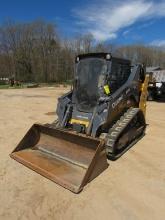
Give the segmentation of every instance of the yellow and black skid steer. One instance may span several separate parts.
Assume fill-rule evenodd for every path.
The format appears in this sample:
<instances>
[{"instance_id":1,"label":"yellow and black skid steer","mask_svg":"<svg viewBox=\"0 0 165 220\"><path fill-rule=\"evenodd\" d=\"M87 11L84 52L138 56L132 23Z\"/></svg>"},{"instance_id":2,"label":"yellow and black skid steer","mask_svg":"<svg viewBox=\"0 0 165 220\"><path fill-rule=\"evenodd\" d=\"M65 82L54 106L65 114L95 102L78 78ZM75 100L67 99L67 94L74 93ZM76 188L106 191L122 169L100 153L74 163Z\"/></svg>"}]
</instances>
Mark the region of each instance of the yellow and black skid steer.
<instances>
[{"instance_id":1,"label":"yellow and black skid steer","mask_svg":"<svg viewBox=\"0 0 165 220\"><path fill-rule=\"evenodd\" d=\"M109 53L91 53L87 54L78 55L75 60L75 71L73 87L69 92L58 99L57 113L58 119L51 124L34 124L11 154L12 158L58 184L76 193L80 192L85 185L105 170L108 166L107 159L114 160L118 158L124 153L144 135L146 126L145 117L146 109L147 89L149 77L146 75L144 66L140 64L132 66L129 60L114 57Z\"/></svg>"}]
</instances>

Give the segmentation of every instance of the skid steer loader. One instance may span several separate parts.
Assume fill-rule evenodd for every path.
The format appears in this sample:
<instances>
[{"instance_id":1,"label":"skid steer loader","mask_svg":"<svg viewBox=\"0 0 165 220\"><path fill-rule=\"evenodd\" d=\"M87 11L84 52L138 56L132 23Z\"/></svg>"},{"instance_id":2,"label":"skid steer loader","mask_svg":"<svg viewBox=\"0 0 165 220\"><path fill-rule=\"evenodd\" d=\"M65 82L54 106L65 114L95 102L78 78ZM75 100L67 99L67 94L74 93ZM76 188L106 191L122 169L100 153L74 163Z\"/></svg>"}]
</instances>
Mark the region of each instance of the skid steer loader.
<instances>
[{"instance_id":1,"label":"skid steer loader","mask_svg":"<svg viewBox=\"0 0 165 220\"><path fill-rule=\"evenodd\" d=\"M108 166L107 158L111 160L116 160L144 135L146 125L145 120L146 103L147 95L148 77L145 73L145 68L139 64L132 66L130 61L113 57L110 53L94 53L90 54L85 54L77 56L75 62L75 73L73 86L72 90L58 99L57 113L58 119L51 124L34 124L27 133L15 149L10 156L19 162L60 185L76 193L80 192L85 185L105 170Z\"/></svg>"}]
</instances>

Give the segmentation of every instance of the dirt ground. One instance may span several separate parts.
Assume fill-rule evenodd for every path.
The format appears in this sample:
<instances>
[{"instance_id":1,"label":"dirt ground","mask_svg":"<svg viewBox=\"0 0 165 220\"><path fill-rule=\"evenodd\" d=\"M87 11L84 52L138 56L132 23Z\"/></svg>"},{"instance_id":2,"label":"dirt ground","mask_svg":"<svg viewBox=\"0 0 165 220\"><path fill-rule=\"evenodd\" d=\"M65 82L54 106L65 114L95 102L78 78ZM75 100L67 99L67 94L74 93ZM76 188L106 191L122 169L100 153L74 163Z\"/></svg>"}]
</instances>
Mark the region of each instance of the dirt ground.
<instances>
[{"instance_id":1,"label":"dirt ground","mask_svg":"<svg viewBox=\"0 0 165 220\"><path fill-rule=\"evenodd\" d=\"M57 102L57 97L64 93L67 89L62 88L46 88L13 90L0 90L0 220L24 220L28 219L33 220L65 220L99 219L128 220L137 220L141 219L160 220L165 220L165 103L148 102L147 121L148 125L145 137L140 141L121 158L115 162L111 162L109 168L84 188L80 194L76 195L50 181L13 160L8 156L34 122L39 122L44 123L53 121L55 117L54 114Z\"/></svg>"}]
</instances>

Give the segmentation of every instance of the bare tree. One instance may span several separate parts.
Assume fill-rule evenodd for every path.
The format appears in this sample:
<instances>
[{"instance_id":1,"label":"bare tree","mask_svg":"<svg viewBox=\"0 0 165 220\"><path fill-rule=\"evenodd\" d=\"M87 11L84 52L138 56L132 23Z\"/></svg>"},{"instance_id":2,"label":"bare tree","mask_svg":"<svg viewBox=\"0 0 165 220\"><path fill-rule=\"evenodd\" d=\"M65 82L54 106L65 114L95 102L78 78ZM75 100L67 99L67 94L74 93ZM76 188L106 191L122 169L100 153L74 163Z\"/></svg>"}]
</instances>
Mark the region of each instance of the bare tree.
<instances>
[{"instance_id":1,"label":"bare tree","mask_svg":"<svg viewBox=\"0 0 165 220\"><path fill-rule=\"evenodd\" d=\"M143 45L136 45L120 46L102 42L97 43L91 34L79 35L71 39L63 39L60 37L54 24L40 20L27 23L16 23L9 20L0 26L0 77L9 77L13 76L17 79L26 82L26 81L47 82L60 82L67 81L73 78L74 66L74 60L76 55L81 53L100 52L111 52L113 55L129 59L134 63L144 63L148 66L156 66L158 65L165 69L165 50L159 48L155 48Z\"/></svg>"}]
</instances>

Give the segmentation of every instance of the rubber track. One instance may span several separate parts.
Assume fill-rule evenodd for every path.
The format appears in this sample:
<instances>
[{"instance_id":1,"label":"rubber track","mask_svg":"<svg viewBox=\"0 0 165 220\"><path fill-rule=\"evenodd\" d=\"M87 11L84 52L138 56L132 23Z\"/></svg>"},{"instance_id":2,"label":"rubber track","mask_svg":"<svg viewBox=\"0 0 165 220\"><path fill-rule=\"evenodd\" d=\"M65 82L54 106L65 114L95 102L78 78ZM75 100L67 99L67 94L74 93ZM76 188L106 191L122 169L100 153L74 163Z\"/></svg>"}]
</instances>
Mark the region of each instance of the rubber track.
<instances>
[{"instance_id":1,"label":"rubber track","mask_svg":"<svg viewBox=\"0 0 165 220\"><path fill-rule=\"evenodd\" d=\"M129 124L132 120L137 114L141 110L138 108L129 108L120 119L114 124L112 128L110 128L109 132L106 136L105 144L106 146L106 151L108 158L114 160L118 158L119 157L130 148L133 144L139 140L139 136L136 141L135 139L129 146L128 146L118 155L113 155L114 153L114 147L120 135Z\"/></svg>"}]
</instances>

